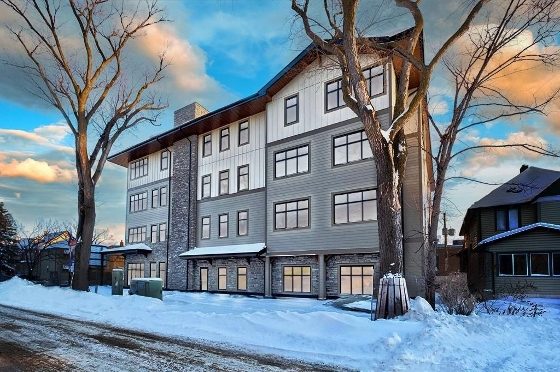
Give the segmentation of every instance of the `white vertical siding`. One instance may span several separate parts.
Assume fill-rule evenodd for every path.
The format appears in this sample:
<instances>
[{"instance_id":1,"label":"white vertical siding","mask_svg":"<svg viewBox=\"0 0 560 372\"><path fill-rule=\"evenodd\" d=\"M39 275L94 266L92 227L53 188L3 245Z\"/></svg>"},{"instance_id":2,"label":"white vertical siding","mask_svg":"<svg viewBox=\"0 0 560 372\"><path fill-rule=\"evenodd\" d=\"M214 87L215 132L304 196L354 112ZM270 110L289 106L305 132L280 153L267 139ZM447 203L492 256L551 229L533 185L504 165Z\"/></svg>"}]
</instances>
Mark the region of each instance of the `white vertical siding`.
<instances>
[{"instance_id":1,"label":"white vertical siding","mask_svg":"<svg viewBox=\"0 0 560 372\"><path fill-rule=\"evenodd\" d=\"M134 179L130 179L130 162L129 164L127 173L128 185L128 189L136 188L137 187L166 179L169 177L169 171L172 175L172 165L173 149L171 146L169 149L171 153L168 160L168 168L165 170L161 170L160 159L161 153L163 150L148 155L148 174L142 177ZM138 159L133 162L139 161Z\"/></svg>"},{"instance_id":2,"label":"white vertical siding","mask_svg":"<svg viewBox=\"0 0 560 372\"><path fill-rule=\"evenodd\" d=\"M202 151L203 139L206 134L199 136L198 167L198 176L197 199L201 200L202 184L202 176L211 174L211 197L219 196L219 172L225 170L229 170L229 194L237 192L237 170L239 166L249 164L249 188L253 189L265 187L265 156L266 114L262 112L248 118L230 124L230 148L224 152L219 152L220 130L227 126L224 126L211 132L212 136L212 155L203 157ZM239 123L249 120L249 143L238 147Z\"/></svg>"}]
</instances>

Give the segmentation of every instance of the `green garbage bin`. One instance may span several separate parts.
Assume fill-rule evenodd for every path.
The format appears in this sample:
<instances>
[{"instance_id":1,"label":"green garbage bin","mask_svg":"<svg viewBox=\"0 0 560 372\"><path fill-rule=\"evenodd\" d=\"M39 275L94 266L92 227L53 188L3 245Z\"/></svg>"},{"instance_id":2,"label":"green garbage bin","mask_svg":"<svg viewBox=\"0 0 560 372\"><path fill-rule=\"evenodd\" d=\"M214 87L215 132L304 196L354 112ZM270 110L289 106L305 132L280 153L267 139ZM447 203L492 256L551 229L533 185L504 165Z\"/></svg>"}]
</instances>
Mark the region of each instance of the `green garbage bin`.
<instances>
[{"instance_id":1,"label":"green garbage bin","mask_svg":"<svg viewBox=\"0 0 560 372\"><path fill-rule=\"evenodd\" d=\"M161 278L136 278L131 280L129 294L155 298L162 300L162 292L163 282Z\"/></svg>"}]
</instances>

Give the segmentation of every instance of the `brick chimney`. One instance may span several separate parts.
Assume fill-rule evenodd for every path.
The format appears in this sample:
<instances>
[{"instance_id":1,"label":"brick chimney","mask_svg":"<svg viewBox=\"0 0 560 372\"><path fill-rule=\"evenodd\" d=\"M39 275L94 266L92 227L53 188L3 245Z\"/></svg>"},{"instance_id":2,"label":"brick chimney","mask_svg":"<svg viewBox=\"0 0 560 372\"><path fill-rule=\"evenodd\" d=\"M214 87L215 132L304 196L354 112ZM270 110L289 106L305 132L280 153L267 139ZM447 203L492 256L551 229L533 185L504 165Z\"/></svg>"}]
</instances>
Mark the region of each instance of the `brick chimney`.
<instances>
[{"instance_id":1,"label":"brick chimney","mask_svg":"<svg viewBox=\"0 0 560 372\"><path fill-rule=\"evenodd\" d=\"M182 108L175 111L174 114L174 127L180 126L186 123L204 115L208 113L209 111L198 103L194 102Z\"/></svg>"},{"instance_id":2,"label":"brick chimney","mask_svg":"<svg viewBox=\"0 0 560 372\"><path fill-rule=\"evenodd\" d=\"M523 164L520 168L520 173L524 172L527 168L528 169L529 166L525 164Z\"/></svg>"}]
</instances>

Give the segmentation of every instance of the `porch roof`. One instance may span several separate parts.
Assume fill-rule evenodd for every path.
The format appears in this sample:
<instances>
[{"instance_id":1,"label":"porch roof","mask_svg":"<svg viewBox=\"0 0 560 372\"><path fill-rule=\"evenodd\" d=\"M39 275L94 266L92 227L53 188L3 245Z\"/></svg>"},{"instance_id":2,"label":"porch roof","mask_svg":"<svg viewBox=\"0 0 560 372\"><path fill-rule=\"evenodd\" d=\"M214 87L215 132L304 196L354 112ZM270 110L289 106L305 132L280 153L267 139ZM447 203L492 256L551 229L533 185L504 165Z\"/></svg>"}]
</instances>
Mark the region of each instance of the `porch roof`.
<instances>
[{"instance_id":1,"label":"porch roof","mask_svg":"<svg viewBox=\"0 0 560 372\"><path fill-rule=\"evenodd\" d=\"M115 248L106 248L102 249L99 253L103 255L118 254L122 255L133 254L147 254L152 252L151 248L145 244L141 243L127 245L126 246Z\"/></svg>"},{"instance_id":2,"label":"porch roof","mask_svg":"<svg viewBox=\"0 0 560 372\"><path fill-rule=\"evenodd\" d=\"M475 248L478 248L499 240L500 240L529 231L539 228L542 228L550 230L559 231L560 233L560 225L542 222L538 222L530 225L525 226L515 229L494 235L483 240L479 242Z\"/></svg>"},{"instance_id":3,"label":"porch roof","mask_svg":"<svg viewBox=\"0 0 560 372\"><path fill-rule=\"evenodd\" d=\"M184 259L203 258L217 258L250 257L255 257L261 255L266 252L266 247L265 243L254 243L252 244L230 245L225 246L203 247L196 247L193 249L180 254L179 257Z\"/></svg>"}]
</instances>

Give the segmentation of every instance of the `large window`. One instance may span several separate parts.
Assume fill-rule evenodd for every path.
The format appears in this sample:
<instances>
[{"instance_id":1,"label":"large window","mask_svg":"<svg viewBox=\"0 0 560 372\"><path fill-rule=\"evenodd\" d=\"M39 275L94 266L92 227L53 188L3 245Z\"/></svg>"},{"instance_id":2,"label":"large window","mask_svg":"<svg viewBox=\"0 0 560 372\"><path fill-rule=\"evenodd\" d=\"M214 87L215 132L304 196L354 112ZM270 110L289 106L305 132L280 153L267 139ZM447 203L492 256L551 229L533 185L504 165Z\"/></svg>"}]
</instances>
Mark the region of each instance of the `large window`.
<instances>
[{"instance_id":1,"label":"large window","mask_svg":"<svg viewBox=\"0 0 560 372\"><path fill-rule=\"evenodd\" d=\"M163 150L160 155L160 166L161 170L165 170L168 169L169 165L169 158L170 152L167 150Z\"/></svg>"},{"instance_id":2,"label":"large window","mask_svg":"<svg viewBox=\"0 0 560 372\"><path fill-rule=\"evenodd\" d=\"M227 237L228 235L228 214L223 214L219 215L219 237Z\"/></svg>"},{"instance_id":3,"label":"large window","mask_svg":"<svg viewBox=\"0 0 560 372\"><path fill-rule=\"evenodd\" d=\"M311 293L311 266L284 266L283 271L283 291L286 292Z\"/></svg>"},{"instance_id":4,"label":"large window","mask_svg":"<svg viewBox=\"0 0 560 372\"><path fill-rule=\"evenodd\" d=\"M158 234L158 225L151 225L151 230L150 239L151 243L155 243L157 242Z\"/></svg>"},{"instance_id":5,"label":"large window","mask_svg":"<svg viewBox=\"0 0 560 372\"><path fill-rule=\"evenodd\" d=\"M368 140L364 130L350 133L334 137L333 142L333 161L334 165L345 164L373 157L372 151Z\"/></svg>"},{"instance_id":6,"label":"large window","mask_svg":"<svg viewBox=\"0 0 560 372\"><path fill-rule=\"evenodd\" d=\"M275 155L275 177L280 178L294 174L305 173L309 172L309 145L306 145L284 151L278 152Z\"/></svg>"},{"instance_id":7,"label":"large window","mask_svg":"<svg viewBox=\"0 0 560 372\"><path fill-rule=\"evenodd\" d=\"M162 279L162 287L165 288L166 288L166 263L164 262L160 262L159 264L158 273L158 277Z\"/></svg>"},{"instance_id":8,"label":"large window","mask_svg":"<svg viewBox=\"0 0 560 372\"><path fill-rule=\"evenodd\" d=\"M373 266L340 266L340 294L360 294L373 295Z\"/></svg>"},{"instance_id":9,"label":"large window","mask_svg":"<svg viewBox=\"0 0 560 372\"><path fill-rule=\"evenodd\" d=\"M552 275L555 276L560 276L560 253L552 253Z\"/></svg>"},{"instance_id":10,"label":"large window","mask_svg":"<svg viewBox=\"0 0 560 372\"><path fill-rule=\"evenodd\" d=\"M337 194L334 195L334 224L340 224L364 221L377 220L376 192L375 188L370 190L366 190L347 193Z\"/></svg>"},{"instance_id":11,"label":"large window","mask_svg":"<svg viewBox=\"0 0 560 372\"><path fill-rule=\"evenodd\" d=\"M520 226L520 217L519 208L515 207L511 207L508 209L504 208L500 208L496 209L496 231L507 231L519 228Z\"/></svg>"},{"instance_id":12,"label":"large window","mask_svg":"<svg viewBox=\"0 0 560 372\"><path fill-rule=\"evenodd\" d=\"M238 191L247 190L249 189L249 165L238 166L238 178L237 183Z\"/></svg>"},{"instance_id":13,"label":"large window","mask_svg":"<svg viewBox=\"0 0 560 372\"><path fill-rule=\"evenodd\" d=\"M248 211L239 211L238 214L238 230L237 234L240 236L244 236L248 234Z\"/></svg>"},{"instance_id":14,"label":"large window","mask_svg":"<svg viewBox=\"0 0 560 372\"><path fill-rule=\"evenodd\" d=\"M528 276L527 254L498 254L499 266L499 276Z\"/></svg>"},{"instance_id":15,"label":"large window","mask_svg":"<svg viewBox=\"0 0 560 372\"><path fill-rule=\"evenodd\" d=\"M299 106L298 95L296 94L285 99L285 127L296 123L299 121Z\"/></svg>"},{"instance_id":16,"label":"large window","mask_svg":"<svg viewBox=\"0 0 560 372\"><path fill-rule=\"evenodd\" d=\"M201 237L201 239L210 239L210 217L208 216L204 217L202 217Z\"/></svg>"},{"instance_id":17,"label":"large window","mask_svg":"<svg viewBox=\"0 0 560 372\"><path fill-rule=\"evenodd\" d=\"M148 158L144 158L130 164L130 179L136 179L147 175L148 173Z\"/></svg>"},{"instance_id":18,"label":"large window","mask_svg":"<svg viewBox=\"0 0 560 372\"><path fill-rule=\"evenodd\" d=\"M309 200L305 199L301 200L279 203L275 204L275 229L285 229L304 228L309 226Z\"/></svg>"},{"instance_id":19,"label":"large window","mask_svg":"<svg viewBox=\"0 0 560 372\"><path fill-rule=\"evenodd\" d=\"M144 263L129 263L127 266L127 274L128 284L130 285L132 279L145 277L144 276L144 267L145 267Z\"/></svg>"},{"instance_id":20,"label":"large window","mask_svg":"<svg viewBox=\"0 0 560 372\"><path fill-rule=\"evenodd\" d=\"M327 83L326 84L325 103L326 111L334 110L345 105L343 98L341 84L341 79L340 79Z\"/></svg>"},{"instance_id":21,"label":"large window","mask_svg":"<svg viewBox=\"0 0 560 372\"><path fill-rule=\"evenodd\" d=\"M144 242L146 239L147 228L146 226L142 226L142 227L129 228L128 233L128 242L131 243L135 243Z\"/></svg>"},{"instance_id":22,"label":"large window","mask_svg":"<svg viewBox=\"0 0 560 372\"><path fill-rule=\"evenodd\" d=\"M237 270L237 289L239 290L243 290L243 291L247 290L247 268L245 267L238 267Z\"/></svg>"},{"instance_id":23,"label":"large window","mask_svg":"<svg viewBox=\"0 0 560 372\"><path fill-rule=\"evenodd\" d=\"M384 93L384 70L383 66L375 66L366 69L362 72L366 81L367 87L370 97L373 97L380 94Z\"/></svg>"},{"instance_id":24,"label":"large window","mask_svg":"<svg viewBox=\"0 0 560 372\"><path fill-rule=\"evenodd\" d=\"M210 134L206 134L208 135L204 135L203 140L203 147L202 152L203 157L211 155L212 151L212 135Z\"/></svg>"},{"instance_id":25,"label":"large window","mask_svg":"<svg viewBox=\"0 0 560 372\"><path fill-rule=\"evenodd\" d=\"M249 123L248 121L244 121L239 123L239 132L238 145L241 146L249 143Z\"/></svg>"},{"instance_id":26,"label":"large window","mask_svg":"<svg viewBox=\"0 0 560 372\"><path fill-rule=\"evenodd\" d=\"M226 290L227 288L227 268L225 267L219 267L218 270L218 290Z\"/></svg>"},{"instance_id":27,"label":"large window","mask_svg":"<svg viewBox=\"0 0 560 372\"><path fill-rule=\"evenodd\" d=\"M219 194L221 195L228 194L229 192L229 170L224 170L219 173Z\"/></svg>"},{"instance_id":28,"label":"large window","mask_svg":"<svg viewBox=\"0 0 560 372\"><path fill-rule=\"evenodd\" d=\"M230 139L229 128L225 128L220 130L220 151L225 151L229 149L230 145Z\"/></svg>"},{"instance_id":29,"label":"large window","mask_svg":"<svg viewBox=\"0 0 560 372\"><path fill-rule=\"evenodd\" d=\"M201 196L202 198L206 198L211 196L211 175L210 174L202 176L202 185Z\"/></svg>"},{"instance_id":30,"label":"large window","mask_svg":"<svg viewBox=\"0 0 560 372\"><path fill-rule=\"evenodd\" d=\"M208 291L208 268L200 268L200 287L201 291Z\"/></svg>"},{"instance_id":31,"label":"large window","mask_svg":"<svg viewBox=\"0 0 560 372\"><path fill-rule=\"evenodd\" d=\"M530 272L531 276L550 276L549 257L549 253L530 253Z\"/></svg>"},{"instance_id":32,"label":"large window","mask_svg":"<svg viewBox=\"0 0 560 372\"><path fill-rule=\"evenodd\" d=\"M159 189L153 189L152 192L152 208L157 208L159 205Z\"/></svg>"},{"instance_id":33,"label":"large window","mask_svg":"<svg viewBox=\"0 0 560 372\"><path fill-rule=\"evenodd\" d=\"M141 192L143 193L133 194L135 195L130 195L130 201L129 206L130 212L135 212L148 209L147 208L147 192Z\"/></svg>"}]
</instances>

